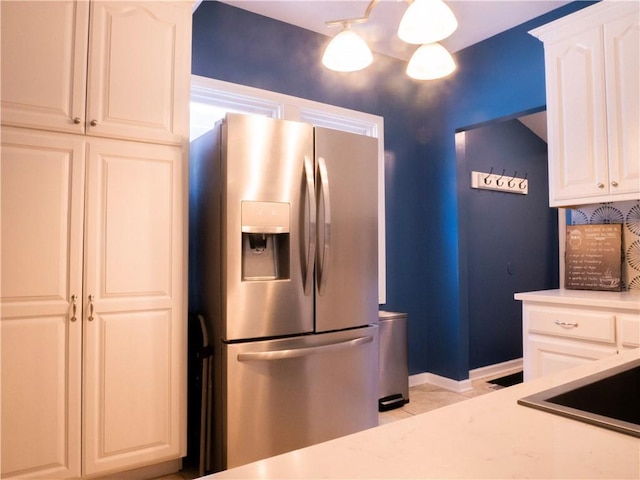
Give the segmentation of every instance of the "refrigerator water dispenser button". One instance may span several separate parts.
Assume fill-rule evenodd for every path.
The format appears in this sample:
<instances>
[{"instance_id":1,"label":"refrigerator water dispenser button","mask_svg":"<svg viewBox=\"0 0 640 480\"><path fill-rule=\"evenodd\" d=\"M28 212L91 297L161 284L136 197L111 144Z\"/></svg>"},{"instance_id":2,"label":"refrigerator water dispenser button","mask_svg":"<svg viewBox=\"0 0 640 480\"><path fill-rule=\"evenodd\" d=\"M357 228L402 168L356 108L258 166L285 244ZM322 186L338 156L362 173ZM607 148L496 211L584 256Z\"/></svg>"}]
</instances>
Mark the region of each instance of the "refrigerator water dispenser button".
<instances>
[{"instance_id":1,"label":"refrigerator water dispenser button","mask_svg":"<svg viewBox=\"0 0 640 480\"><path fill-rule=\"evenodd\" d=\"M290 204L281 202L270 202L242 201L241 210L242 233L290 233Z\"/></svg>"}]
</instances>

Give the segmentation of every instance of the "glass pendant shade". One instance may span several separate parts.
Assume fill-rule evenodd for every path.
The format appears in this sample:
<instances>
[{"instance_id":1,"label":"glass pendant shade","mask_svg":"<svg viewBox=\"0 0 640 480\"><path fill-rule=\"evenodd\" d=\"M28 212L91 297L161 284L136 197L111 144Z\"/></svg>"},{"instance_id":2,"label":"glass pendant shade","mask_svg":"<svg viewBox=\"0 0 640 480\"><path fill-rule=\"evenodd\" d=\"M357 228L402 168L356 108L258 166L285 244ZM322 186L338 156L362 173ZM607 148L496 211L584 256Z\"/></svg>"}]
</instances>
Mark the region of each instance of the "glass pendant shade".
<instances>
[{"instance_id":1,"label":"glass pendant shade","mask_svg":"<svg viewBox=\"0 0 640 480\"><path fill-rule=\"evenodd\" d=\"M332 70L342 72L351 72L363 69L372 63L373 59L371 51L364 40L355 32L351 30L347 26L344 30L335 36L330 42L326 48L322 58L322 62L324 66Z\"/></svg>"},{"instance_id":2,"label":"glass pendant shade","mask_svg":"<svg viewBox=\"0 0 640 480\"><path fill-rule=\"evenodd\" d=\"M418 48L409 61L406 71L407 75L414 79L423 80L430 80L445 77L454 71L456 67L454 60L448 51L441 45L437 43L423 45Z\"/></svg>"},{"instance_id":3,"label":"glass pendant shade","mask_svg":"<svg viewBox=\"0 0 640 480\"><path fill-rule=\"evenodd\" d=\"M429 44L437 42L449 36L457 29L458 23L451 9L441 0L415 0L409 6L405 12L401 20L398 31L398 35L400 39L407 43L414 44Z\"/></svg>"}]
</instances>

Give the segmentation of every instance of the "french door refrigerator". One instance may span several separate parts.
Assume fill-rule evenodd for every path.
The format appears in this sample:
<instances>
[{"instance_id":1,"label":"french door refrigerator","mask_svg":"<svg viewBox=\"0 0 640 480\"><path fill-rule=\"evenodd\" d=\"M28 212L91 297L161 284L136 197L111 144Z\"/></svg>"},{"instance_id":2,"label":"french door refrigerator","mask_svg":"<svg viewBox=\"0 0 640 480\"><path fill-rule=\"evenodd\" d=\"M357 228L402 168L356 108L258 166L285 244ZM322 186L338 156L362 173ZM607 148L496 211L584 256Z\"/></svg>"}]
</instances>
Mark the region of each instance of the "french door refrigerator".
<instances>
[{"instance_id":1,"label":"french door refrigerator","mask_svg":"<svg viewBox=\"0 0 640 480\"><path fill-rule=\"evenodd\" d=\"M315 127L309 124L241 114L228 114L209 135L209 153L192 158L192 196L195 200L199 233L202 237L202 305L214 338L214 435L213 444L214 470L226 469L372 427L377 425L378 348L377 257L377 140L371 137Z\"/></svg>"}]
</instances>

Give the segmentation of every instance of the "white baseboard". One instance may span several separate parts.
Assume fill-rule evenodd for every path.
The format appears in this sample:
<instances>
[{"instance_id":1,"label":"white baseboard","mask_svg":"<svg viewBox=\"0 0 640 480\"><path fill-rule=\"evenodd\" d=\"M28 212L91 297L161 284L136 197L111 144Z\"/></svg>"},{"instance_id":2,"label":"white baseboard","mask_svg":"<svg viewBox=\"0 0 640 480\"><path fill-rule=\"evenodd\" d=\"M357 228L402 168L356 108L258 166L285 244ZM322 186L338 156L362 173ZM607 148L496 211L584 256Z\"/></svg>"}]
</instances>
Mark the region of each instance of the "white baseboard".
<instances>
[{"instance_id":1,"label":"white baseboard","mask_svg":"<svg viewBox=\"0 0 640 480\"><path fill-rule=\"evenodd\" d=\"M409 378L409 387L426 383L458 393L463 393L472 390L471 381L467 379L459 381L437 375L430 373L420 373L422 374L412 375Z\"/></svg>"},{"instance_id":2,"label":"white baseboard","mask_svg":"<svg viewBox=\"0 0 640 480\"><path fill-rule=\"evenodd\" d=\"M523 359L521 358L479 368L469 371L469 377L472 381L487 377L497 377L509 374L523 369Z\"/></svg>"},{"instance_id":3,"label":"white baseboard","mask_svg":"<svg viewBox=\"0 0 640 480\"><path fill-rule=\"evenodd\" d=\"M449 378L426 372L409 376L409 386L411 387L426 383L458 393L464 393L473 389L471 382L486 377L497 377L512 373L523 368L523 361L522 358L474 369L469 372L469 379L463 380L454 380Z\"/></svg>"}]
</instances>

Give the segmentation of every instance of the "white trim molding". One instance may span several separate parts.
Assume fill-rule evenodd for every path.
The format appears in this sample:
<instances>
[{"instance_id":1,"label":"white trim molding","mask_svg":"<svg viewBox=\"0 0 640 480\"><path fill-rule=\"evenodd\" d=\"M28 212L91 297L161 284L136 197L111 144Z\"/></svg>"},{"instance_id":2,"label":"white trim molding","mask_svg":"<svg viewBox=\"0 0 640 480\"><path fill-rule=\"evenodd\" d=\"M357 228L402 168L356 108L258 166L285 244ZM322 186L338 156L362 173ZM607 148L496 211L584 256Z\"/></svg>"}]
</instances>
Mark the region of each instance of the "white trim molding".
<instances>
[{"instance_id":1,"label":"white trim molding","mask_svg":"<svg viewBox=\"0 0 640 480\"><path fill-rule=\"evenodd\" d=\"M498 378L519 371L523 369L523 358L512 360L475 369L469 372L469 377L472 382L483 378Z\"/></svg>"},{"instance_id":2,"label":"white trim molding","mask_svg":"<svg viewBox=\"0 0 640 480\"><path fill-rule=\"evenodd\" d=\"M425 372L420 374L412 375L409 378L409 386L411 387L427 383L457 393L463 393L472 390L471 381L467 379L459 381L444 377L434 374Z\"/></svg>"},{"instance_id":3,"label":"white trim molding","mask_svg":"<svg viewBox=\"0 0 640 480\"><path fill-rule=\"evenodd\" d=\"M412 387L426 383L458 393L463 393L473 389L472 382L478 380L486 378L488 379L497 378L523 370L523 358L512 360L479 368L469 371L469 379L461 380L454 380L449 378L426 372L409 376L409 386Z\"/></svg>"}]
</instances>

